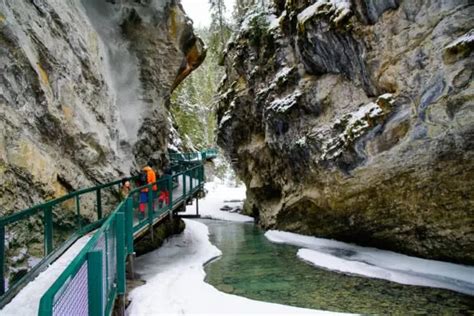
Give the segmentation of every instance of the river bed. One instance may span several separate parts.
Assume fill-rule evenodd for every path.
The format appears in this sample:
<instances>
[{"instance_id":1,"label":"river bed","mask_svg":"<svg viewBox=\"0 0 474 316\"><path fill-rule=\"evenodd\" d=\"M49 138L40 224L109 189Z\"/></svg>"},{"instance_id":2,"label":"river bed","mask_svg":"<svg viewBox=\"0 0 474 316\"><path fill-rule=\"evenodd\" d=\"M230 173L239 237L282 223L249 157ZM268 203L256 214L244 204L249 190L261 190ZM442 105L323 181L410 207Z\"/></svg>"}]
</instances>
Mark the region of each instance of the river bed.
<instances>
[{"instance_id":1,"label":"river bed","mask_svg":"<svg viewBox=\"0 0 474 316\"><path fill-rule=\"evenodd\" d=\"M426 287L404 285L387 281L338 273L315 267L297 258L298 247L272 243L264 235L264 231L250 223L240 223L210 220L201 220L209 227L211 243L222 251L222 256L205 266L206 276L205 281L214 286L220 291L257 300L313 309L342 312L369 314L429 314L472 315L474 311L474 297L448 290Z\"/></svg>"}]
</instances>

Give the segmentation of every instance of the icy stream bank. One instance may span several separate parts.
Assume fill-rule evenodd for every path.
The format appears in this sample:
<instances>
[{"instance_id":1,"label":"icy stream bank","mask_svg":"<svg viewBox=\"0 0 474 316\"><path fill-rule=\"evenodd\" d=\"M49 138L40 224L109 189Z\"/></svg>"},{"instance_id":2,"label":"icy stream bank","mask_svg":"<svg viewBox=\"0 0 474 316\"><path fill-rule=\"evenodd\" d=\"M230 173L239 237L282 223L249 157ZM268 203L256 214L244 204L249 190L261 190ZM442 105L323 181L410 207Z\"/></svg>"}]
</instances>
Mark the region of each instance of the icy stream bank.
<instances>
[{"instance_id":1,"label":"icy stream bank","mask_svg":"<svg viewBox=\"0 0 474 316\"><path fill-rule=\"evenodd\" d=\"M359 246L333 240L325 239L279 231L269 231L264 235L272 242L289 244L303 248L298 251L298 257L319 267L334 271L381 279L403 284L441 288L447 289L474 296L474 267L412 257L397 253L373 248Z\"/></svg>"},{"instance_id":2,"label":"icy stream bank","mask_svg":"<svg viewBox=\"0 0 474 316\"><path fill-rule=\"evenodd\" d=\"M132 305L127 310L129 315L174 314L188 315L193 314L297 314L301 313L328 314L323 310L383 314L390 310L400 312L404 311L429 313L434 311L453 312L470 309L469 297L443 290L406 286L377 279L383 279L400 283L448 288L442 284L449 284L463 288L462 278L470 279L466 271L456 269L456 265L428 262L426 274L419 270L427 262L398 254L349 245L329 240L321 240L317 243L315 238L283 232L269 231L266 235L257 227L248 223L253 218L220 210L225 204L239 203L245 197L245 187L231 187L218 181L205 184L209 194L199 202L200 214L206 218L225 220L225 222L205 220L201 222L187 220L185 233L168 240L162 248L137 259L138 272L147 283L131 292ZM312 257L314 264L325 269L318 269L300 260L310 261ZM187 214L194 214L195 205L187 207ZM362 257L365 262L349 261L350 256L355 258ZM299 249L277 243L285 243L307 249ZM323 255L332 258L326 261L322 260ZM209 261L217 257L221 258L207 265ZM310 256L304 255L307 251L312 252ZM364 277L349 276L356 274ZM397 267L390 266L396 263Z\"/></svg>"},{"instance_id":3,"label":"icy stream bank","mask_svg":"<svg viewBox=\"0 0 474 316\"><path fill-rule=\"evenodd\" d=\"M334 315L335 313L299 308L276 304L256 301L234 295L226 294L219 291L212 286L204 282L205 274L203 265L210 260L220 255L221 251L211 244L208 237L208 228L204 224L190 220L186 220L186 228L183 234L169 239L160 249L138 258L136 263L138 274L148 283L131 291L130 296L132 302L127 311L129 315L177 314L181 315L200 314L213 314L220 315L229 313L236 314L292 314Z\"/></svg>"}]
</instances>

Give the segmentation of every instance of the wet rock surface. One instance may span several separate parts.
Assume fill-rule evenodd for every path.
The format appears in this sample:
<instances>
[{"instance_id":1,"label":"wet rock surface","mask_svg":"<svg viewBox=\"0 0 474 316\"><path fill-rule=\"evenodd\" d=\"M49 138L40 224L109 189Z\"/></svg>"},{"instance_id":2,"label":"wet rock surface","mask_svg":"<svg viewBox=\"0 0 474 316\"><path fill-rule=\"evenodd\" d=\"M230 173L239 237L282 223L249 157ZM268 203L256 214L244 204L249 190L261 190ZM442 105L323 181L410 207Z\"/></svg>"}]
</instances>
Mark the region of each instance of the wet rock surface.
<instances>
[{"instance_id":1,"label":"wet rock surface","mask_svg":"<svg viewBox=\"0 0 474 316\"><path fill-rule=\"evenodd\" d=\"M474 7L470 1L460 0L445 2L381 1L299 1L278 1L266 12L253 12L244 22L240 31L229 44L224 61L226 75L220 88L218 142L247 186L246 212L258 217L262 226L292 231L390 249L424 257L474 264L474 136L473 39L472 35Z\"/></svg>"}]
</instances>

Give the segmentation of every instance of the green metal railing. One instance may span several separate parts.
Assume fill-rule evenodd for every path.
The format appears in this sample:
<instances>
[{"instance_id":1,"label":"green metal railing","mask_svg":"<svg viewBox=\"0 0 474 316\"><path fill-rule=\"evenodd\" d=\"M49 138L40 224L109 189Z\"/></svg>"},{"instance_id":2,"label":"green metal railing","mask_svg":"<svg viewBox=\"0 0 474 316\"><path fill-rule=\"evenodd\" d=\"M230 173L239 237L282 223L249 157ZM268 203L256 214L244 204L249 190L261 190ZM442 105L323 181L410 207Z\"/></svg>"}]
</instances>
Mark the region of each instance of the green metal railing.
<instances>
[{"instance_id":1,"label":"green metal railing","mask_svg":"<svg viewBox=\"0 0 474 316\"><path fill-rule=\"evenodd\" d=\"M212 159L216 157L218 152L217 149L209 149L198 152L194 152L176 153L170 153L169 156L170 160L176 162L184 162L203 161L207 159Z\"/></svg>"},{"instance_id":2,"label":"green metal railing","mask_svg":"<svg viewBox=\"0 0 474 316\"><path fill-rule=\"evenodd\" d=\"M213 149L208 149L202 152L203 155L204 153L204 158L202 159L211 159L216 158L218 153L217 149L211 148Z\"/></svg>"},{"instance_id":3,"label":"green metal railing","mask_svg":"<svg viewBox=\"0 0 474 316\"><path fill-rule=\"evenodd\" d=\"M130 217L130 210L127 199L121 203L114 212L110 215L102 226L98 229L85 246L43 296L40 303L39 315L110 315L116 295L125 293L125 255L133 252L133 244L128 243L125 237L125 231L131 229L131 221L126 217Z\"/></svg>"},{"instance_id":4,"label":"green metal railing","mask_svg":"<svg viewBox=\"0 0 474 316\"><path fill-rule=\"evenodd\" d=\"M108 213L104 204L111 205L111 201L106 200L103 192L107 190L109 198L115 195L117 200L122 179L73 192L64 196L0 218L0 294L1 306L14 296L24 283L27 282L37 275L43 268L53 261L65 250L82 235L98 227L103 221L104 216ZM25 230L29 230L34 224L43 226L43 253L40 261L35 265L22 277L13 282L8 282L8 289L6 288L5 275L6 253L5 249L6 235L10 228L14 228L23 225ZM54 234L54 227L55 217L64 216L65 210L69 211L74 210L75 214L75 232L68 237L60 236ZM83 222L83 216L87 210L88 215L95 212L95 217L89 222Z\"/></svg>"},{"instance_id":5,"label":"green metal railing","mask_svg":"<svg viewBox=\"0 0 474 316\"><path fill-rule=\"evenodd\" d=\"M40 302L39 315L110 315L117 295L123 295L126 290L125 264L127 255L132 254L134 236L147 229L153 232L152 227L161 217L168 214L185 203L203 189L204 179L204 169L202 163L190 167L179 173L159 179L158 181L132 190L124 201L122 201L90 239L87 244L42 297ZM178 182L177 188L172 184Z\"/></svg>"}]
</instances>

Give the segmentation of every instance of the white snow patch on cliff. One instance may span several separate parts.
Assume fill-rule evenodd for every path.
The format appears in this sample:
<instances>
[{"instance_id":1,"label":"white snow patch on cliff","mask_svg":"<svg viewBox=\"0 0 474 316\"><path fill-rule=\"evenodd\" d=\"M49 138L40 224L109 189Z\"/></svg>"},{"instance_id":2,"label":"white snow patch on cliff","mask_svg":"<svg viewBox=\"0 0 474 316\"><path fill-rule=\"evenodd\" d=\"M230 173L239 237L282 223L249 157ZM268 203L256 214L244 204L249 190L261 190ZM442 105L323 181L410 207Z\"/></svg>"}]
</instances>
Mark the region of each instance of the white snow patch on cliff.
<instances>
[{"instance_id":1,"label":"white snow patch on cliff","mask_svg":"<svg viewBox=\"0 0 474 316\"><path fill-rule=\"evenodd\" d=\"M474 42L474 29L473 29L468 32L455 40L445 47L445 49L451 49L457 46L464 45Z\"/></svg>"},{"instance_id":2,"label":"white snow patch on cliff","mask_svg":"<svg viewBox=\"0 0 474 316\"><path fill-rule=\"evenodd\" d=\"M336 23L340 22L344 18L351 13L351 5L349 0L319 0L298 14L297 18L299 23L305 23L309 19L318 14L323 14L332 15L331 20Z\"/></svg>"},{"instance_id":3,"label":"white snow patch on cliff","mask_svg":"<svg viewBox=\"0 0 474 316\"><path fill-rule=\"evenodd\" d=\"M273 100L268 108L268 109L279 113L283 113L287 111L291 108L298 103L298 98L302 95L301 91L297 90L294 91L294 92L281 99L276 98L278 99Z\"/></svg>"},{"instance_id":4,"label":"white snow patch on cliff","mask_svg":"<svg viewBox=\"0 0 474 316\"><path fill-rule=\"evenodd\" d=\"M351 144L354 140L362 136L367 130L376 125L378 119L382 118L387 113L385 107L391 107L394 103L393 94L386 93L378 97L375 102L371 102L361 106L355 111L346 114L329 126L321 128L314 128L309 135L310 138L316 139L320 144L322 152L319 160L327 160L336 158L342 154L344 148Z\"/></svg>"},{"instance_id":5,"label":"white snow patch on cliff","mask_svg":"<svg viewBox=\"0 0 474 316\"><path fill-rule=\"evenodd\" d=\"M474 295L474 267L463 265L431 260L408 256L394 252L359 246L338 241L301 235L287 232L270 230L265 235L271 242L289 244L304 248L298 251L298 257L315 265L329 270L386 280L403 284L441 288L447 289L471 295Z\"/></svg>"}]
</instances>

